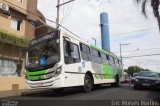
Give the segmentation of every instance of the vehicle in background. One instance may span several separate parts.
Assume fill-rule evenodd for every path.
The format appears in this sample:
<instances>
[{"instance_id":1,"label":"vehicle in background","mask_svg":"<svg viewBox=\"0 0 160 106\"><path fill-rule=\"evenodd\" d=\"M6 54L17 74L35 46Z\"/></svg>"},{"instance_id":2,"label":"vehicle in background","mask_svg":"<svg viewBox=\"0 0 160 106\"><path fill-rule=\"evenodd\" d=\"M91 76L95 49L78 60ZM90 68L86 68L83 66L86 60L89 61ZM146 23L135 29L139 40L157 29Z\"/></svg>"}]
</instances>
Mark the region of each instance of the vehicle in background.
<instances>
[{"instance_id":1,"label":"vehicle in background","mask_svg":"<svg viewBox=\"0 0 160 106\"><path fill-rule=\"evenodd\" d=\"M160 88L160 76L157 72L145 71L141 71L143 72L139 72L136 77L135 77L133 82L134 86L134 89L137 89L141 87L149 87Z\"/></svg>"},{"instance_id":2,"label":"vehicle in background","mask_svg":"<svg viewBox=\"0 0 160 106\"><path fill-rule=\"evenodd\" d=\"M131 81L131 79L129 75L125 76L123 76L120 80L121 83L129 84Z\"/></svg>"},{"instance_id":3,"label":"vehicle in background","mask_svg":"<svg viewBox=\"0 0 160 106\"><path fill-rule=\"evenodd\" d=\"M138 74L139 73L133 73L133 75L131 79L131 83L133 83L135 78Z\"/></svg>"},{"instance_id":4,"label":"vehicle in background","mask_svg":"<svg viewBox=\"0 0 160 106\"><path fill-rule=\"evenodd\" d=\"M125 79L125 77L123 75L120 79L120 83L124 83Z\"/></svg>"}]
</instances>

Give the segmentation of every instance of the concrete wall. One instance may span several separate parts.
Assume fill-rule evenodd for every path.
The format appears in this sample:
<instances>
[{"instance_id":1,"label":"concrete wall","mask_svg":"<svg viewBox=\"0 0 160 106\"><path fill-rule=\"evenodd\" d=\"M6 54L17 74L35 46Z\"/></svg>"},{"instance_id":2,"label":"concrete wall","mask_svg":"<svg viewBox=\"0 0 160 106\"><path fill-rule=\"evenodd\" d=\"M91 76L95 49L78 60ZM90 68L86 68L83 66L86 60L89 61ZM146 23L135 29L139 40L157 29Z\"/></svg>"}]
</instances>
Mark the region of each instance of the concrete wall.
<instances>
[{"instance_id":1,"label":"concrete wall","mask_svg":"<svg viewBox=\"0 0 160 106\"><path fill-rule=\"evenodd\" d=\"M38 14L40 16L41 14L43 18L44 17L41 13L40 15L39 12L37 9L37 0L24 0L24 3L23 4L18 2L17 0L6 0L6 2L2 0L0 0L0 2L2 2L9 5L11 7L9 8L16 9L14 10L22 14L18 14L17 12L17 16L18 15L24 14L22 15L27 16L25 17L34 21L39 20L41 21L41 19L33 14ZM18 35L18 37L24 37L30 40L31 39L35 37L35 27L31 24L28 22L23 20L21 24L21 30L19 31L15 30L11 28L11 16L3 15L5 14L0 13L0 28L16 35ZM26 11L23 10L18 8L19 7L25 9ZM14 6L12 5L17 5L15 6ZM29 11L31 12L26 12ZM17 6L18 6L17 8L16 6Z\"/></svg>"},{"instance_id":2,"label":"concrete wall","mask_svg":"<svg viewBox=\"0 0 160 106\"><path fill-rule=\"evenodd\" d=\"M26 27L26 22L24 21L22 21L21 26L21 31L17 31L17 30L11 28L11 16L7 16L1 13L0 14L0 21L1 19L0 24L0 29L2 29L10 33L12 33L16 36L22 38L20 37L25 37L25 29L27 26Z\"/></svg>"},{"instance_id":3,"label":"concrete wall","mask_svg":"<svg viewBox=\"0 0 160 106\"><path fill-rule=\"evenodd\" d=\"M16 90L22 89L26 89L25 82L25 78L23 77L6 77L0 76L0 82L1 86L0 87L0 91Z\"/></svg>"},{"instance_id":4,"label":"concrete wall","mask_svg":"<svg viewBox=\"0 0 160 106\"><path fill-rule=\"evenodd\" d=\"M10 58L14 59L18 59L20 56L20 48L21 50L23 49L16 46L11 45L2 43L0 43L2 46L0 49L0 57ZM23 58L24 58L24 57L23 56Z\"/></svg>"},{"instance_id":5,"label":"concrete wall","mask_svg":"<svg viewBox=\"0 0 160 106\"><path fill-rule=\"evenodd\" d=\"M24 0L24 2L23 3L18 2L18 0L5 0L5 1L2 0L0 0L0 2L5 3L5 4L8 4L10 7L17 8L19 12L20 11L21 13L27 14L27 12L21 9L18 8L16 7L15 6L21 7L20 8L22 8L26 10L27 9L27 3L28 3L28 0ZM30 1L30 0L29 1ZM33 1L33 0L32 0ZM6 2L5 2L6 1ZM15 5L15 6L14 6Z\"/></svg>"},{"instance_id":6,"label":"concrete wall","mask_svg":"<svg viewBox=\"0 0 160 106\"><path fill-rule=\"evenodd\" d=\"M36 14L37 14L41 17L44 18L43 14L40 13L37 9L37 0L24 0L24 2L22 3L18 2L18 0L0 0L0 2L4 3L9 5L10 9L11 10L12 10L16 13L15 16L21 16L24 18L30 19L34 21L38 20L43 23L43 21L38 17L34 15L32 13ZM22 38L25 38L29 40L35 37L35 26L34 26L28 22L24 19L21 23L21 30L19 31L15 30L11 28L11 16L6 16L8 15L3 14L2 10L0 13L0 29L1 29L7 32L11 33L15 36ZM1 76L0 74L0 91L3 91L15 89L26 89L25 85L24 64L24 57L21 57L22 61L23 59L23 64L22 71L21 73L22 77L9 77ZM22 47L20 51L19 49L20 47L12 45L8 45L10 44L0 42L0 46L1 44L2 46L0 49L0 57L10 59L17 59L18 60L20 56L20 52L22 52ZM19 9L19 7L21 8L23 9ZM29 12L26 12L28 11L31 11ZM23 10L28 10L26 11Z\"/></svg>"}]
</instances>

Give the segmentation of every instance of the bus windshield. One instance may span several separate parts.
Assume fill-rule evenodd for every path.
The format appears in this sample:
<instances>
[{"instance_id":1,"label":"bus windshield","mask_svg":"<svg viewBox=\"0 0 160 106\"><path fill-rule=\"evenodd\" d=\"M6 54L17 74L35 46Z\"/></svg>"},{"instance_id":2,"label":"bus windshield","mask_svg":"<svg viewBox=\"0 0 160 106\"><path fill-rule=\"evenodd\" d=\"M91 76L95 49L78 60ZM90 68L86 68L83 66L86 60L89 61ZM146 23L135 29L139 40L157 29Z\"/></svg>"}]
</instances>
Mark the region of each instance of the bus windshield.
<instances>
[{"instance_id":1,"label":"bus windshield","mask_svg":"<svg viewBox=\"0 0 160 106\"><path fill-rule=\"evenodd\" d=\"M40 42L36 42L36 44L34 40L33 39L34 44L29 45L28 50L27 62L26 67L28 70L32 70L34 71L38 69L53 67L53 65L60 61L60 52L59 37L52 37L54 38L47 37L49 38L48 40L46 36L45 35L45 39L43 41L41 37L40 40L41 38ZM36 41L38 41L37 39Z\"/></svg>"}]
</instances>

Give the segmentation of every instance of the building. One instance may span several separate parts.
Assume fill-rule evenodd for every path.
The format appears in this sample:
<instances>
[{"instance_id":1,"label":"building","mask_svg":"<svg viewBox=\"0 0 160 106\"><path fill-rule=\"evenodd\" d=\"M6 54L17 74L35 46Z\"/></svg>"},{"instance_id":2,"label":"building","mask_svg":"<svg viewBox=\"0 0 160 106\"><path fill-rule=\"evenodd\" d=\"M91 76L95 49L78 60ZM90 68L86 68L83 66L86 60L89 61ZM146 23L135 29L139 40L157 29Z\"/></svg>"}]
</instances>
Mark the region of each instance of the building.
<instances>
[{"instance_id":1,"label":"building","mask_svg":"<svg viewBox=\"0 0 160 106\"><path fill-rule=\"evenodd\" d=\"M19 89L23 89L25 88L24 77L25 77L24 72L24 66L25 60L24 62L25 56L25 48L29 40L35 37L37 32L36 27L43 26L45 23L45 18L41 12L37 9L37 0L0 0L0 84L4 86L0 86L0 91L6 90Z\"/></svg>"}]
</instances>

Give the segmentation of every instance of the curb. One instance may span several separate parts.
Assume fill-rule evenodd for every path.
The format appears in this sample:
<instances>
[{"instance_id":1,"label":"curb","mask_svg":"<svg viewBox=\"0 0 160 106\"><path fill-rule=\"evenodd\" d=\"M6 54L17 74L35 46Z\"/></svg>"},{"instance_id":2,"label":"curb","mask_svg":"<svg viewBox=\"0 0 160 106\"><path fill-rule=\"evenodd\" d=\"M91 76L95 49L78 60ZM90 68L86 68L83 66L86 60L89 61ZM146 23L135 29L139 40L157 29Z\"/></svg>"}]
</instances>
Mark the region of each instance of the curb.
<instances>
[{"instance_id":1,"label":"curb","mask_svg":"<svg viewBox=\"0 0 160 106\"><path fill-rule=\"evenodd\" d=\"M23 96L32 94L36 94L44 92L47 92L51 90L47 89L42 89L36 90L38 89L32 90L25 89L23 90L18 90L14 91L16 90L6 91L1 91L0 94L0 99L3 98L10 97L19 96Z\"/></svg>"}]
</instances>

